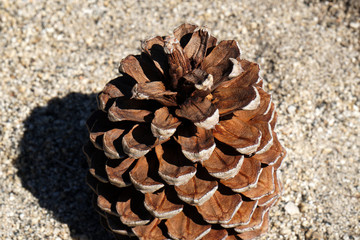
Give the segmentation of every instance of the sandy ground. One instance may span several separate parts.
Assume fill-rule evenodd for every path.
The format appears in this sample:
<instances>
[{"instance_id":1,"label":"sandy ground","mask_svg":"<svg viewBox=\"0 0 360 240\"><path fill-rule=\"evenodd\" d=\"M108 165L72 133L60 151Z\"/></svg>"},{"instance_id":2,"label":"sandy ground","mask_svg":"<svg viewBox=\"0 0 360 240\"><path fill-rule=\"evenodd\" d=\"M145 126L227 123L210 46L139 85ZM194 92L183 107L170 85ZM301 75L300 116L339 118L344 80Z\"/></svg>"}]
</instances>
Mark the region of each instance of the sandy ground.
<instances>
[{"instance_id":1,"label":"sandy ground","mask_svg":"<svg viewBox=\"0 0 360 240\"><path fill-rule=\"evenodd\" d=\"M282 167L282 176L285 188L281 202L271 210L271 225L269 233L259 239L360 239L360 54L359 49L360 15L354 4L308 1L247 0L201 1L160 0L154 1L66 1L13 1L1 0L0 5L0 174L1 181L0 198L0 239L12 240L17 239L111 239L99 224L97 216L90 206L90 191L84 181L87 168L85 159L80 149L87 135L84 125L86 119L96 106L95 94L100 91L107 82L118 75L117 68L121 59L129 54L139 53L140 41L150 36L169 34L173 28L184 22L189 22L207 26L218 39L237 39L242 50L242 57L260 63L268 92L272 92L279 114L277 131L281 141L288 150L288 156Z\"/></svg>"}]
</instances>

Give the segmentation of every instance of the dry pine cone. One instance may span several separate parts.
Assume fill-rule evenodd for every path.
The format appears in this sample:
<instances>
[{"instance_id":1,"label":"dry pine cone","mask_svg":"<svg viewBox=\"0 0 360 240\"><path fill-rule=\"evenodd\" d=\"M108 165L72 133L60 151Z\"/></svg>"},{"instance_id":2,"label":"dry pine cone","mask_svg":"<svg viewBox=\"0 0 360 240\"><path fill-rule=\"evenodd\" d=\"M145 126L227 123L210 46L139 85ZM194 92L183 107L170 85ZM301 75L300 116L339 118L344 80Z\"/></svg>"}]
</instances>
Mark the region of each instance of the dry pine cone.
<instances>
[{"instance_id":1,"label":"dry pine cone","mask_svg":"<svg viewBox=\"0 0 360 240\"><path fill-rule=\"evenodd\" d=\"M98 97L99 109L86 121L91 140L84 147L90 167L87 181L94 192L94 204L101 216L103 225L119 239L123 239L127 236L143 239L208 239L251 239L267 231L269 209L280 198L281 184L277 177L277 170L286 154L274 131L277 116L270 95L262 89L263 81L259 75L259 65L240 58L240 50L236 41L218 41L205 29L189 24L184 24L174 30L173 36L152 38L143 42L141 55L131 55L122 60L119 69L122 75L108 83Z\"/></svg>"}]
</instances>

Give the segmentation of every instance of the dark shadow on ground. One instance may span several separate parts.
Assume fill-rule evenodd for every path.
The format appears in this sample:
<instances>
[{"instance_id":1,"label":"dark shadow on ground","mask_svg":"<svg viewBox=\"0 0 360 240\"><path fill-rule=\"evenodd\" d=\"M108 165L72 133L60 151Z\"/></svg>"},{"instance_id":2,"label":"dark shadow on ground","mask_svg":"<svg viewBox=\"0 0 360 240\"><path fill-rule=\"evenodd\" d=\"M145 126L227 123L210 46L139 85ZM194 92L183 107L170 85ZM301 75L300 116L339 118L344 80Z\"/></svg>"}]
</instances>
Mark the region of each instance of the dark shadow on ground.
<instances>
[{"instance_id":1,"label":"dark shadow on ground","mask_svg":"<svg viewBox=\"0 0 360 240\"><path fill-rule=\"evenodd\" d=\"M85 182L85 178L88 168L85 157L81 149L88 136L85 125L85 121L96 107L96 102L95 95L87 95L76 93L72 93L63 98L55 98L50 101L47 106L35 108L25 122L25 132L21 142L21 153L19 158L14 163L18 170L18 176L21 178L23 186L31 192L39 201L40 206L52 211L55 218L69 226L73 239L83 239L85 235L87 239L102 240L106 240L113 239L112 236L103 229L99 222L99 216L93 209L91 205L91 191Z\"/></svg>"}]
</instances>

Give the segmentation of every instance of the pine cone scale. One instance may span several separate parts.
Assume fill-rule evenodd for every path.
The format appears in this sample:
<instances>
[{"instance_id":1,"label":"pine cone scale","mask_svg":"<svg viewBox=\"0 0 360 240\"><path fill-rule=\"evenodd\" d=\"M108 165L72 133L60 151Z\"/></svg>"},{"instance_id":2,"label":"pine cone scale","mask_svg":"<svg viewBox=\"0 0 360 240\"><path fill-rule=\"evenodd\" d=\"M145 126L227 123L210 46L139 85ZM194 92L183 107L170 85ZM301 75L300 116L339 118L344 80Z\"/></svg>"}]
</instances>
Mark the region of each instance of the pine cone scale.
<instances>
[{"instance_id":1,"label":"pine cone scale","mask_svg":"<svg viewBox=\"0 0 360 240\"><path fill-rule=\"evenodd\" d=\"M132 236L134 235L131 228L124 224L120 222L118 217L113 216L109 215L106 215L106 222L103 224L105 225L113 232L117 234L124 235Z\"/></svg>"},{"instance_id":2,"label":"pine cone scale","mask_svg":"<svg viewBox=\"0 0 360 240\"><path fill-rule=\"evenodd\" d=\"M158 225L160 221L159 219L154 219L151 223L147 225L137 226L132 229L135 234L135 235L144 240L149 240L154 239L165 240L166 238L163 234L161 229L158 226Z\"/></svg>"},{"instance_id":3,"label":"pine cone scale","mask_svg":"<svg viewBox=\"0 0 360 240\"><path fill-rule=\"evenodd\" d=\"M264 168L259 177L256 187L250 189L246 191L242 192L243 195L253 200L257 200L266 196L269 195L275 191L274 176L274 168L270 167L266 167L268 168Z\"/></svg>"},{"instance_id":4,"label":"pine cone scale","mask_svg":"<svg viewBox=\"0 0 360 240\"><path fill-rule=\"evenodd\" d=\"M193 177L194 177L197 171L195 166L182 154L180 149L177 144L173 143L171 141L162 145L158 145L155 149L156 154L159 161L159 165L158 174L167 184L172 185L182 185L186 183Z\"/></svg>"},{"instance_id":5,"label":"pine cone scale","mask_svg":"<svg viewBox=\"0 0 360 240\"><path fill-rule=\"evenodd\" d=\"M141 65L143 65L139 61L136 56L130 55L129 56L122 60L119 67L119 71L124 74L126 74L130 76L139 83L145 83L150 82L150 81L144 72L144 71Z\"/></svg>"},{"instance_id":6,"label":"pine cone scale","mask_svg":"<svg viewBox=\"0 0 360 240\"><path fill-rule=\"evenodd\" d=\"M180 26L175 29L174 29L173 33L175 38L180 40L181 43L181 40L186 40L183 37L188 34L190 34L194 32L198 26L196 25L186 23ZM182 47L185 47L185 44L181 44Z\"/></svg>"},{"instance_id":7,"label":"pine cone scale","mask_svg":"<svg viewBox=\"0 0 360 240\"><path fill-rule=\"evenodd\" d=\"M218 188L218 184L216 181L212 181L195 175L192 179L191 179L185 184L179 186L175 186L175 191L177 192L177 196L183 201L191 205L201 205L205 202L208 201L217 190Z\"/></svg>"},{"instance_id":8,"label":"pine cone scale","mask_svg":"<svg viewBox=\"0 0 360 240\"><path fill-rule=\"evenodd\" d=\"M240 207L236 212L230 221L226 223L222 223L221 226L225 228L234 228L242 225L246 225L250 223L250 220L257 206L258 202L259 201L243 201Z\"/></svg>"},{"instance_id":9,"label":"pine cone scale","mask_svg":"<svg viewBox=\"0 0 360 240\"><path fill-rule=\"evenodd\" d=\"M186 158L194 162L201 162L209 158L214 150L216 146L213 135L211 130L207 130L199 127L193 126L194 127L187 128L183 127L178 129L178 135L176 140L181 146L182 152Z\"/></svg>"},{"instance_id":10,"label":"pine cone scale","mask_svg":"<svg viewBox=\"0 0 360 240\"><path fill-rule=\"evenodd\" d=\"M258 202L258 206L263 206L268 205L272 202L276 201L280 196L281 192L281 182L279 181L277 181L277 175L275 170L274 177L274 191L270 194L259 199Z\"/></svg>"},{"instance_id":11,"label":"pine cone scale","mask_svg":"<svg viewBox=\"0 0 360 240\"><path fill-rule=\"evenodd\" d=\"M214 86L216 86L220 83L224 76L228 71L228 75L231 70L232 64L229 58L236 58L240 57L240 50L236 41L232 40L224 40L219 43L205 58L201 65L201 69L208 73L212 75L214 80Z\"/></svg>"},{"instance_id":12,"label":"pine cone scale","mask_svg":"<svg viewBox=\"0 0 360 240\"><path fill-rule=\"evenodd\" d=\"M119 159L125 157L125 156L121 150L116 148L117 144L115 143L114 142L119 139L121 135L125 132L124 129L119 129L115 128L113 129L108 131L104 133L103 138L103 149L106 156L111 159Z\"/></svg>"},{"instance_id":13,"label":"pine cone scale","mask_svg":"<svg viewBox=\"0 0 360 240\"><path fill-rule=\"evenodd\" d=\"M247 232L248 231L252 231L258 229L262 226L263 222L267 217L268 219L268 213L269 207L257 207L251 217L250 223L247 225L237 226L239 227L234 228L235 231L239 233Z\"/></svg>"},{"instance_id":14,"label":"pine cone scale","mask_svg":"<svg viewBox=\"0 0 360 240\"><path fill-rule=\"evenodd\" d=\"M174 217L176 215L183 210L183 205L180 201L176 201L176 199L169 200L166 194L164 189L163 189L159 191L161 192L153 193L146 193L145 196L145 200L144 205L147 210L155 217L161 219L166 219Z\"/></svg>"},{"instance_id":15,"label":"pine cone scale","mask_svg":"<svg viewBox=\"0 0 360 240\"><path fill-rule=\"evenodd\" d=\"M135 165L129 173L130 179L134 186L137 190L143 193L151 193L156 191L164 187L164 184L160 182L155 180L157 175L154 174L154 169L156 172L156 159L152 158L149 156L143 156L138 159L136 164Z\"/></svg>"},{"instance_id":16,"label":"pine cone scale","mask_svg":"<svg viewBox=\"0 0 360 240\"><path fill-rule=\"evenodd\" d=\"M242 203L242 199L240 194L235 194L229 195L220 193L220 191L216 191L209 200L205 202L201 205L197 205L196 207L199 213L201 214L205 221L211 224L215 224L228 223L239 209Z\"/></svg>"},{"instance_id":17,"label":"pine cone scale","mask_svg":"<svg viewBox=\"0 0 360 240\"><path fill-rule=\"evenodd\" d=\"M267 211L262 222L262 225L259 227L251 231L243 232L237 235L239 237L244 240L252 239L264 233L268 230L269 224L269 214Z\"/></svg>"},{"instance_id":18,"label":"pine cone scale","mask_svg":"<svg viewBox=\"0 0 360 240\"><path fill-rule=\"evenodd\" d=\"M219 230L215 229L211 229L209 233L205 235L206 236L200 239L202 240L211 239L224 240L228 235L227 231L223 229Z\"/></svg>"},{"instance_id":19,"label":"pine cone scale","mask_svg":"<svg viewBox=\"0 0 360 240\"><path fill-rule=\"evenodd\" d=\"M222 121L217 125L215 127L213 134L216 139L236 149L240 153L249 155L256 151L261 142L262 132L254 126L253 126L248 123L244 122L239 118L234 115L231 119Z\"/></svg>"},{"instance_id":20,"label":"pine cone scale","mask_svg":"<svg viewBox=\"0 0 360 240\"><path fill-rule=\"evenodd\" d=\"M144 225L150 222L151 218L151 217L150 213L146 210L142 202L140 201L144 198L141 195L134 193L133 194L134 190L130 188L129 190L130 194L127 195L129 196L121 196L116 202L116 211L119 215L120 217L120 221L124 224L130 227L139 226Z\"/></svg>"},{"instance_id":21,"label":"pine cone scale","mask_svg":"<svg viewBox=\"0 0 360 240\"><path fill-rule=\"evenodd\" d=\"M209 38L209 34L206 30L202 29L199 29L193 33L191 38L187 44L184 49L185 55L191 61L193 66L196 68L203 60L206 55L207 47Z\"/></svg>"},{"instance_id":22,"label":"pine cone scale","mask_svg":"<svg viewBox=\"0 0 360 240\"><path fill-rule=\"evenodd\" d=\"M217 143L217 147L212 154L209 159L203 162L203 165L207 170L210 175L219 179L229 179L233 177L238 174L243 163L244 157L236 154L234 150L224 147L220 147L221 145Z\"/></svg>"},{"instance_id":23,"label":"pine cone scale","mask_svg":"<svg viewBox=\"0 0 360 240\"><path fill-rule=\"evenodd\" d=\"M209 233L211 229L211 225L204 225L200 222L196 222L194 221L190 218L183 212L181 212L174 217L170 219L168 219L165 223L167 227L169 236L174 239L187 239L191 240L200 239L204 236Z\"/></svg>"},{"instance_id":24,"label":"pine cone scale","mask_svg":"<svg viewBox=\"0 0 360 240\"><path fill-rule=\"evenodd\" d=\"M132 170L133 166L136 161L132 158L127 158L120 160L116 161L112 160L107 162L105 168L107 175L111 184L116 186L120 188L126 187L131 185L132 183L130 179L129 174L130 170Z\"/></svg>"},{"instance_id":25,"label":"pine cone scale","mask_svg":"<svg viewBox=\"0 0 360 240\"><path fill-rule=\"evenodd\" d=\"M261 173L263 170L263 168L261 168L261 162L248 158L245 158L240 170L237 175L236 175L232 178L224 180L222 178L220 181L222 184L232 189L235 192L239 192L237 193L243 192L256 186Z\"/></svg>"}]
</instances>

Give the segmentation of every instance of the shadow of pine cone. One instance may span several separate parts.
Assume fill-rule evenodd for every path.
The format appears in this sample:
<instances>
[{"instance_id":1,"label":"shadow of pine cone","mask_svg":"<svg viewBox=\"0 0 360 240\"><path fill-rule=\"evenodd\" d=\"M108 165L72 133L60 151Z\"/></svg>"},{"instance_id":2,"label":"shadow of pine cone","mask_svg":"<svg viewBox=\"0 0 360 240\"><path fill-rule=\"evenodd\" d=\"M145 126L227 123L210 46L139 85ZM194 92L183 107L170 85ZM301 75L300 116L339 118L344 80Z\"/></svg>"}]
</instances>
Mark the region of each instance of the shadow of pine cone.
<instances>
[{"instance_id":1,"label":"shadow of pine cone","mask_svg":"<svg viewBox=\"0 0 360 240\"><path fill-rule=\"evenodd\" d=\"M105 240L112 239L111 235L104 230L99 223L99 216L94 211L91 202L91 195L90 190L85 182L85 177L88 169L85 157L81 150L82 146L88 135L85 125L85 121L91 112L96 109L96 105L95 94L89 95L77 93L72 93L63 98L55 98L50 101L47 106L35 108L29 117L24 121L25 131L20 144L21 153L18 159L14 163L18 170L18 175L21 179L23 186L33 194L39 201L40 206L51 211L57 220L68 225L73 239L101 239Z\"/></svg>"}]
</instances>

